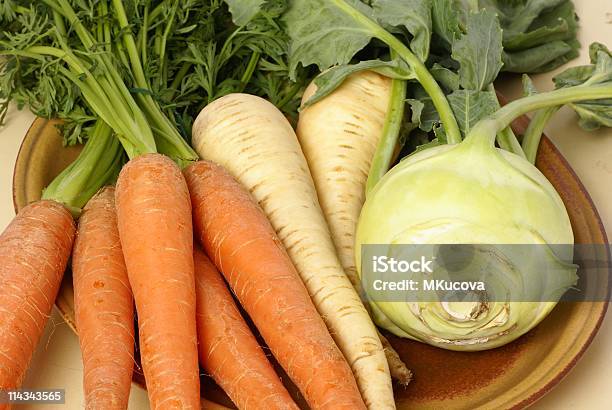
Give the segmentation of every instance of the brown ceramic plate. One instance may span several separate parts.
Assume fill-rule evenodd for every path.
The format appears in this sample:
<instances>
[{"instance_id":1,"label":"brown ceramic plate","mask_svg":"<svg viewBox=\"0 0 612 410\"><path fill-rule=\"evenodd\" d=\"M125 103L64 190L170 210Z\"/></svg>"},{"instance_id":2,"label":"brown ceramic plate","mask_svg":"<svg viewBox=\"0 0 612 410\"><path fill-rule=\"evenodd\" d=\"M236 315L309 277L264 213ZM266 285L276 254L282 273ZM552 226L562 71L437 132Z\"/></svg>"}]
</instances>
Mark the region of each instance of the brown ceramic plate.
<instances>
[{"instance_id":1,"label":"brown ceramic plate","mask_svg":"<svg viewBox=\"0 0 612 410\"><path fill-rule=\"evenodd\" d=\"M579 303L560 303L539 326L515 342L500 348L484 352L471 353L453 352L435 348L419 343L389 336L392 343L415 374L415 380L405 389L398 387L395 394L400 409L487 409L524 408L551 390L573 367L589 345L599 328L607 308L607 302L583 302ZM52 122L37 118L25 137L16 163L13 184L15 209L19 210L27 204L40 198L41 190L67 165L73 160L78 152L78 148L64 148ZM544 138L540 147L537 165L561 194L570 216L577 243L604 244L607 239L601 220L587 192L567 162L549 140ZM56 304L67 323L75 330L72 278L70 272L66 273ZM229 405L226 396L208 380L203 380L208 398ZM142 375L136 370L133 380L142 385ZM518 129L525 126L525 119L515 124ZM608 289L608 283L600 283L601 289Z\"/></svg>"}]
</instances>

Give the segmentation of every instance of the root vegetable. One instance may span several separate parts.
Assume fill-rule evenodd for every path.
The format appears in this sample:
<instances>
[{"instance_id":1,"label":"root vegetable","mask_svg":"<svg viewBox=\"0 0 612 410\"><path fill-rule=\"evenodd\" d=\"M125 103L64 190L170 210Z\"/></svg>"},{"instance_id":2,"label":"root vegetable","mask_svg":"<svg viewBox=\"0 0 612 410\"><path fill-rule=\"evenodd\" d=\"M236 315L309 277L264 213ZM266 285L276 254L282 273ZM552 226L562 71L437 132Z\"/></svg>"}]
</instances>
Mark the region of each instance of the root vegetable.
<instances>
[{"instance_id":1,"label":"root vegetable","mask_svg":"<svg viewBox=\"0 0 612 410\"><path fill-rule=\"evenodd\" d=\"M345 272L356 290L361 294L361 285L355 264L354 246L357 221L365 199L366 183L374 155L382 135L392 93L392 80L386 77L371 71L361 71L350 76L332 93L316 103L302 110L300 114L297 129L297 135L312 174L321 207L329 226L333 241ZM408 385L412 374L384 336L378 334L384 347L391 375L403 385ZM305 91L302 102L306 102L315 94L317 87L313 81Z\"/></svg>"},{"instance_id":2,"label":"root vegetable","mask_svg":"<svg viewBox=\"0 0 612 410\"><path fill-rule=\"evenodd\" d=\"M57 202L44 200L29 205L22 209L0 236L0 390L19 389L31 358L49 317L71 252L75 231L73 219L67 208ZM6 409L10 406L0 404L0 409Z\"/></svg>"},{"instance_id":3,"label":"root vegetable","mask_svg":"<svg viewBox=\"0 0 612 410\"><path fill-rule=\"evenodd\" d=\"M391 380L383 349L375 327L340 263L326 222L320 207L312 178L295 133L282 113L267 100L247 94L230 94L208 105L199 115L193 126L193 145L203 158L216 162L225 167L252 193L267 215L295 265L317 308L352 369L366 404L370 408L382 409L395 408Z\"/></svg>"},{"instance_id":4,"label":"root vegetable","mask_svg":"<svg viewBox=\"0 0 612 410\"><path fill-rule=\"evenodd\" d=\"M297 406L283 385L240 313L221 275L201 249L196 246L194 252L196 287L198 340L200 360L204 368L224 390L241 410L264 408L270 410L298 410Z\"/></svg>"},{"instance_id":5,"label":"root vegetable","mask_svg":"<svg viewBox=\"0 0 612 410\"><path fill-rule=\"evenodd\" d=\"M354 247L355 233L358 218L365 199L365 186L373 157L383 130L391 93L391 79L370 71L362 71L348 77L339 88L321 100L301 111L297 128L297 135L305 156L314 181L321 207L329 225L330 231L344 270L356 289L361 286L355 263ZM305 91L302 101L307 101L316 91L316 85L313 81Z\"/></svg>"},{"instance_id":6,"label":"root vegetable","mask_svg":"<svg viewBox=\"0 0 612 410\"><path fill-rule=\"evenodd\" d=\"M139 337L142 362L151 406L155 409L165 408L200 409L200 394L195 311L196 307L193 256L193 236L189 193L180 169L167 157L157 154L148 154L137 157L124 166L119 176L116 189L116 200L118 227L129 279L134 295L139 321Z\"/></svg>"},{"instance_id":7,"label":"root vegetable","mask_svg":"<svg viewBox=\"0 0 612 410\"><path fill-rule=\"evenodd\" d=\"M75 302L76 322L83 360L83 381L86 409L122 410L127 409L134 364L134 316L133 299L119 237L114 199L115 191L113 187L107 187L93 197L85 207L79 221L72 262Z\"/></svg>"},{"instance_id":8,"label":"root vegetable","mask_svg":"<svg viewBox=\"0 0 612 410\"><path fill-rule=\"evenodd\" d=\"M204 247L222 273L238 299L253 321L276 358L301 391L312 409L353 410L365 408L354 378L348 365L326 328L286 252L265 215L243 186L221 167L206 161L201 161L186 169L185 173L192 198L195 228L197 234Z\"/></svg>"}]
</instances>

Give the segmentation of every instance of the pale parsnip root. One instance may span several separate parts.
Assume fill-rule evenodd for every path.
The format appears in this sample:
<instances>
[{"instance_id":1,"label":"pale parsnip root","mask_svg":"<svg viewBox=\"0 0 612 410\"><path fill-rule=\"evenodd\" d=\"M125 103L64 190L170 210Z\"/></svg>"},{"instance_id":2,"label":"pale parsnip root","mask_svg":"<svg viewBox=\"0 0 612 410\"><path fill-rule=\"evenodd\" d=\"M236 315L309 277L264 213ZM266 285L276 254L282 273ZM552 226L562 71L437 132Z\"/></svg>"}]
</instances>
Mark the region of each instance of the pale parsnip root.
<instances>
[{"instance_id":1,"label":"pale parsnip root","mask_svg":"<svg viewBox=\"0 0 612 410\"><path fill-rule=\"evenodd\" d=\"M302 110L300 114L297 129L297 135L312 174L320 203L328 224L342 264L353 285L358 289L361 285L355 264L354 241L357 221L365 199L365 185L373 157L382 132L391 95L391 79L370 71L362 71L348 77L339 88L318 102ZM314 80L307 88L302 99L302 103L308 100L317 90Z\"/></svg>"},{"instance_id":2,"label":"pale parsnip root","mask_svg":"<svg viewBox=\"0 0 612 410\"><path fill-rule=\"evenodd\" d=\"M372 160L382 133L391 96L391 79L371 71L361 71L350 76L332 93L316 103L302 110L299 117L297 134L313 178L321 206L329 227L344 270L357 290L362 289L355 264L354 246L356 225L365 197L365 187ZM411 373L385 338L380 335L386 353L392 377L405 385L410 381ZM302 102L306 102L316 91L314 80L305 91Z\"/></svg>"},{"instance_id":3,"label":"pale parsnip root","mask_svg":"<svg viewBox=\"0 0 612 410\"><path fill-rule=\"evenodd\" d=\"M365 402L369 409L394 409L395 405L388 365L375 327L341 266L324 217L318 202L317 195L307 164L293 129L281 112L273 105L262 98L245 94L230 94L215 101L201 112L193 125L193 145L202 157L222 165L248 188L263 208L297 268L318 310L352 369Z\"/></svg>"}]
</instances>

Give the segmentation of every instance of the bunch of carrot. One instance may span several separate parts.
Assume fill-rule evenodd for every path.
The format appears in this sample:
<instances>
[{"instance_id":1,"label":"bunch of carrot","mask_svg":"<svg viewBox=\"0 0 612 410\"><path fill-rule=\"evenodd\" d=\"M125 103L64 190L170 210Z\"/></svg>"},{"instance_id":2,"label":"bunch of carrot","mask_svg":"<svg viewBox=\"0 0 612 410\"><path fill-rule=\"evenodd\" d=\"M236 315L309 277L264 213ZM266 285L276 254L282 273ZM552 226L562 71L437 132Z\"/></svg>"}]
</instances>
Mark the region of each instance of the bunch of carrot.
<instances>
[{"instance_id":1,"label":"bunch of carrot","mask_svg":"<svg viewBox=\"0 0 612 410\"><path fill-rule=\"evenodd\" d=\"M339 259L306 161L294 130L274 105L253 96L238 94L219 99L203 110L194 127L194 143L204 156L229 168L206 161L176 161L191 164L183 170L169 157L156 153L156 144L131 133L123 141L112 134L119 131L99 121L82 155L44 192L44 199L23 209L0 238L0 376L0 390L19 387L54 301L72 250L76 320L83 357L85 404L88 409L127 409L134 358L134 312L137 316L141 358L152 408L200 409L200 365L222 387L239 408L294 409L299 408L281 382L236 305L228 285L283 368L313 409L394 409L390 370L404 383L410 374L392 350L384 346ZM84 194L111 182L120 168L115 187L103 187L84 206L76 230L71 212L80 209ZM129 141L131 159L121 168L122 145ZM234 128L244 115L251 119L239 130ZM375 135L380 127L374 126L370 134Z\"/></svg>"},{"instance_id":2,"label":"bunch of carrot","mask_svg":"<svg viewBox=\"0 0 612 410\"><path fill-rule=\"evenodd\" d=\"M242 317L224 281L227 282L272 351L312 408L347 409L365 408L352 372L330 335L272 227L249 193L221 167L205 161L195 163L182 172L174 162L160 154L147 154L136 157L122 168L115 188L105 188L91 199L80 216L72 263L74 276L76 317L84 364L84 384L87 408L121 409L127 407L134 351L133 303L135 299L143 367L153 408L200 408L198 352L202 366L221 385L239 408L297 409ZM69 210L58 202L45 200L25 207L0 238L0 310L0 349L0 388L18 388L50 311L73 245L74 225ZM195 234L222 274L193 243L192 216L195 223Z\"/></svg>"}]
</instances>

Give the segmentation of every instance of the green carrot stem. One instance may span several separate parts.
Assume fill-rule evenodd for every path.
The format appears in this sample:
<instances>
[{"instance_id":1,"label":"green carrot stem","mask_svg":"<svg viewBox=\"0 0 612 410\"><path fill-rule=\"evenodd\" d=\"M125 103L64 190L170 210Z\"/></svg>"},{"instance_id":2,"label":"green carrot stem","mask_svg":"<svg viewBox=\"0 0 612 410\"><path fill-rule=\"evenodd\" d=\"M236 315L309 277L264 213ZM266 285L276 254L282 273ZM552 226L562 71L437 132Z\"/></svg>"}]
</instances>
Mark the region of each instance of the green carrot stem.
<instances>
[{"instance_id":1,"label":"green carrot stem","mask_svg":"<svg viewBox=\"0 0 612 410\"><path fill-rule=\"evenodd\" d=\"M123 160L123 152L119 140L113 137L111 128L102 120L98 120L95 125L84 148L75 161L60 173L43 192L42 198L54 200L64 204L74 212L82 208L95 193L102 187L120 170Z\"/></svg>"}]
</instances>

